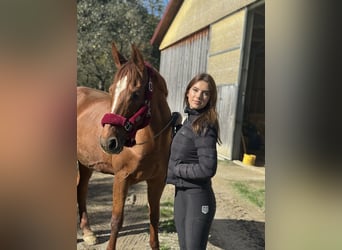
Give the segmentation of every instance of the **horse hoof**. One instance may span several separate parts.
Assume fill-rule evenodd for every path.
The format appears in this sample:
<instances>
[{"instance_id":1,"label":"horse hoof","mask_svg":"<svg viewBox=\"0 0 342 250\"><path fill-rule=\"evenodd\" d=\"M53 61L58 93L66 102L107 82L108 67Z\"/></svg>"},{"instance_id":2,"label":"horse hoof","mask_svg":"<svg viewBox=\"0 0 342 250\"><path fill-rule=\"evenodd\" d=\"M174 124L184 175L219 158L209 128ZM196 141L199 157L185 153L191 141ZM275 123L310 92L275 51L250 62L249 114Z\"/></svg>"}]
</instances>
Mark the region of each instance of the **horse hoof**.
<instances>
[{"instance_id":1,"label":"horse hoof","mask_svg":"<svg viewBox=\"0 0 342 250\"><path fill-rule=\"evenodd\" d=\"M84 235L83 234L83 239L86 244L89 245L95 245L97 243L97 239L94 233L90 232L91 233L88 233Z\"/></svg>"}]
</instances>

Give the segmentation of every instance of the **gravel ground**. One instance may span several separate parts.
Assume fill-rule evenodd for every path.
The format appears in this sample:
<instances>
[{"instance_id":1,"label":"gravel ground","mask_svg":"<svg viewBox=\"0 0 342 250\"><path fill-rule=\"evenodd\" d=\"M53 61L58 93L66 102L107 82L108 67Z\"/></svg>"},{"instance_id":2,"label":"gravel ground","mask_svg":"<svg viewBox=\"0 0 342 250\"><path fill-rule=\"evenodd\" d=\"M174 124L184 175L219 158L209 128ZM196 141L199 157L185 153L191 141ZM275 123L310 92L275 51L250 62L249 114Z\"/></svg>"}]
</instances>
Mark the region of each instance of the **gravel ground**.
<instances>
[{"instance_id":1,"label":"gravel ground","mask_svg":"<svg viewBox=\"0 0 342 250\"><path fill-rule=\"evenodd\" d=\"M216 197L217 205L217 211L212 225L207 248L209 250L225 249L226 250L258 250L265 249L265 211L240 196L232 186L232 182L241 181L255 188L265 188L265 168L259 167L246 166L238 161L219 161L217 173L213 180L213 186ZM87 246L83 241L79 230L77 232L77 250L99 250L106 249L107 242L109 238L110 230L110 223L112 204L112 187L113 177L96 172L92 177L89 185L88 206L88 210L91 226L98 238L98 244L93 246ZM146 189L146 183L142 182L131 187L126 201L124 223L117 242L117 249L130 249L135 250L150 249L149 245L148 218L148 211ZM162 225L159 233L161 249L178 249L177 235L174 230L166 230ZM172 185L167 185L163 193L160 204L164 204L169 201L173 201L174 190ZM171 218L165 218L161 217L161 225L165 224Z\"/></svg>"}]
</instances>

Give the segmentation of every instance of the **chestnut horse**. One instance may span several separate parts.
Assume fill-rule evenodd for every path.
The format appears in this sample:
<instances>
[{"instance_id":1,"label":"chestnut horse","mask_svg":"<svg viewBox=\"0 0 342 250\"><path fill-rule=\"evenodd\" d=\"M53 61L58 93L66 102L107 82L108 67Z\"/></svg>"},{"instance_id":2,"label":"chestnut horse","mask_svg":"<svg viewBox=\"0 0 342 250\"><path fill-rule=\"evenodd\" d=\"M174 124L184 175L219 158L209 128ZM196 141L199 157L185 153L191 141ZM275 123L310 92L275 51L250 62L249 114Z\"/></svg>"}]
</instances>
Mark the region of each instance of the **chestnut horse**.
<instances>
[{"instance_id":1,"label":"chestnut horse","mask_svg":"<svg viewBox=\"0 0 342 250\"><path fill-rule=\"evenodd\" d=\"M174 121L167 102L167 87L164 79L156 70L146 63L138 49L133 44L131 58L127 61L119 52L113 43L112 54L117 70L112 84L109 89L109 93L85 87L77 87L77 152L79 171L79 179L77 189L77 197L80 219L80 227L83 233L83 239L89 244L96 244L96 238L90 227L86 207L86 200L89 180L93 170L114 175L113 192L113 202L111 222L111 232L107 250L115 249L118 233L123 224L125 200L130 186L142 181L147 181L147 193L149 206L150 226L150 245L152 249L159 249L158 231L160 200L165 184L171 139L171 125Z\"/></svg>"}]
</instances>

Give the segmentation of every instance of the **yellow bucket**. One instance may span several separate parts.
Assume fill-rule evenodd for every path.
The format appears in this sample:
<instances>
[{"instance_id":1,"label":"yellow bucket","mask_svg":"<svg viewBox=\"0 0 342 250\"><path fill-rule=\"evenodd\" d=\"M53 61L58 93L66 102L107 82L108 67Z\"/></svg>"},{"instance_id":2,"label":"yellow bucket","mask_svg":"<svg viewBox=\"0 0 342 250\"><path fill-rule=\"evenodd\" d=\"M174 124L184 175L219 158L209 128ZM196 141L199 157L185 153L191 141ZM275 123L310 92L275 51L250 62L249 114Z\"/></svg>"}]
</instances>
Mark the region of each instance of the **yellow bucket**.
<instances>
[{"instance_id":1,"label":"yellow bucket","mask_svg":"<svg viewBox=\"0 0 342 250\"><path fill-rule=\"evenodd\" d=\"M251 165L251 166L255 164L256 156L257 155L249 154L244 154L242 163L247 165Z\"/></svg>"}]
</instances>

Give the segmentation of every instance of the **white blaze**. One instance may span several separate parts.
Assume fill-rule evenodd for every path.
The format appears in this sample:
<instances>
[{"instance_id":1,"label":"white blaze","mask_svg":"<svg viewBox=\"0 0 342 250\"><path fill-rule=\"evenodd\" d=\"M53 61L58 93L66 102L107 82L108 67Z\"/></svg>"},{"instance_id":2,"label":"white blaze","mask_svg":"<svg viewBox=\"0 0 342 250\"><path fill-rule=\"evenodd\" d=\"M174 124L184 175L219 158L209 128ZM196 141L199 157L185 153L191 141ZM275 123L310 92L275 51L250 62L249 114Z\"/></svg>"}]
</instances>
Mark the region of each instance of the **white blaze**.
<instances>
[{"instance_id":1,"label":"white blaze","mask_svg":"<svg viewBox=\"0 0 342 250\"><path fill-rule=\"evenodd\" d=\"M114 113L115 108L117 104L118 99L121 92L125 89L126 89L127 85L127 76L123 77L125 78L120 79L120 80L117 84L116 86L114 99L111 111L111 113Z\"/></svg>"}]
</instances>

